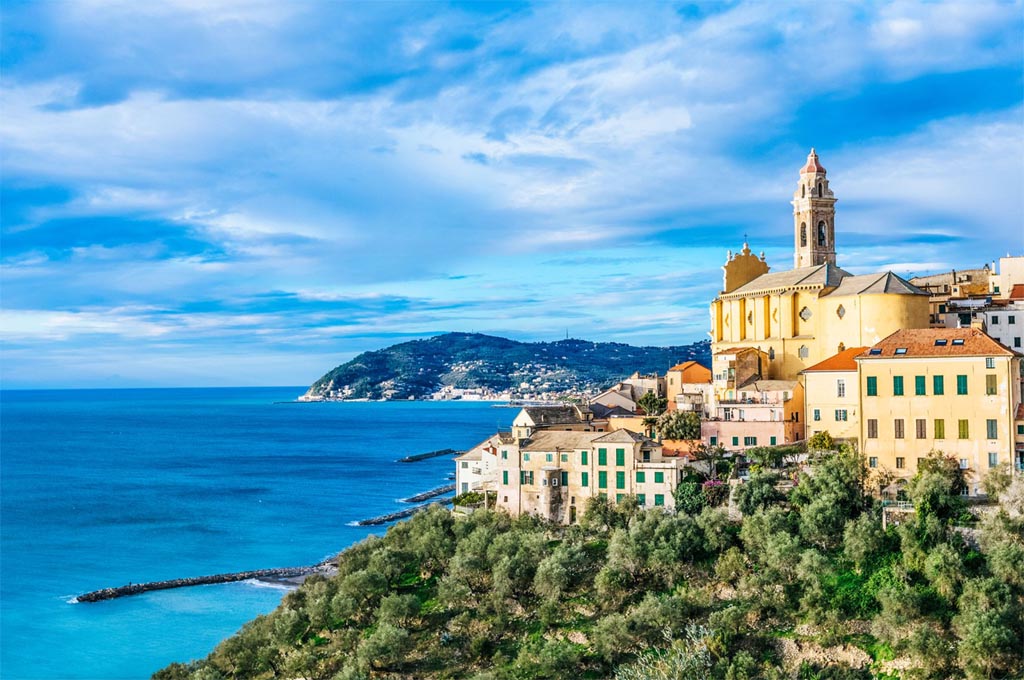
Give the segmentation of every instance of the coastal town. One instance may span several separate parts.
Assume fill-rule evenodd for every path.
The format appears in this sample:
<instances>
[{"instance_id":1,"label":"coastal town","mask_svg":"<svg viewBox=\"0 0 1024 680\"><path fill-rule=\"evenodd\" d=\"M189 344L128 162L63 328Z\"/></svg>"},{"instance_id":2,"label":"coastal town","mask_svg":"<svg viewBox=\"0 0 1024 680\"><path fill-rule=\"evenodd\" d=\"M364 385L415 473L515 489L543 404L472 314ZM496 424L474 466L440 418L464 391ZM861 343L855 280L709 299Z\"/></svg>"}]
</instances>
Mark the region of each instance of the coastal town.
<instances>
[{"instance_id":1,"label":"coastal town","mask_svg":"<svg viewBox=\"0 0 1024 680\"><path fill-rule=\"evenodd\" d=\"M596 497L618 504L630 499L642 508L675 508L677 487L686 479L703 479L705 484L743 485L740 461L786 458L803 461L815 447L849 447L863 457L873 494L899 499L906 484L930 456L945 455L963 472L966 497L984 497L983 479L995 470L1019 476L1024 470L1024 405L1022 401L1022 338L1024 334L1024 256L1004 256L976 269L955 270L905 280L891 271L854 275L837 263L836 196L814 148L800 171L793 199L793 269L772 270L763 253L755 254L748 243L726 253L721 291L710 304L711 366L690 360L653 374L636 373L598 394L570 403L524 406L508 431L496 433L456 458L456 489L463 499L467 493L514 515L531 514L563 525L577 522L588 500Z\"/></svg>"}]
</instances>

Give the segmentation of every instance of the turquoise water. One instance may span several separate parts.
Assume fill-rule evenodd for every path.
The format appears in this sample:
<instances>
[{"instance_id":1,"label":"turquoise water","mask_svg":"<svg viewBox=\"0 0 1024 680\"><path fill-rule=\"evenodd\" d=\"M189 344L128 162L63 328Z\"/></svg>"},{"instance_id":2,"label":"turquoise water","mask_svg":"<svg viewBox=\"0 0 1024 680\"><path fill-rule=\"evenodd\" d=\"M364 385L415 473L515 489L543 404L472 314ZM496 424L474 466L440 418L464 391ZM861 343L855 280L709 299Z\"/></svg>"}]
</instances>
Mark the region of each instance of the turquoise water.
<instances>
[{"instance_id":1,"label":"turquoise water","mask_svg":"<svg viewBox=\"0 0 1024 680\"><path fill-rule=\"evenodd\" d=\"M454 468L449 457L408 464L394 463L397 457L446 447L465 448L510 423L516 411L477 403L290 403L304 388L277 388L32 391L0 392L0 678L141 679L168 663L199 658L257 614L272 610L285 591L243 582L159 592L96 604L69 604L69 599L82 592L128 583L260 568L311 564L382 528L349 526L350 522L402 508L397 499L440 485Z\"/></svg>"}]
</instances>

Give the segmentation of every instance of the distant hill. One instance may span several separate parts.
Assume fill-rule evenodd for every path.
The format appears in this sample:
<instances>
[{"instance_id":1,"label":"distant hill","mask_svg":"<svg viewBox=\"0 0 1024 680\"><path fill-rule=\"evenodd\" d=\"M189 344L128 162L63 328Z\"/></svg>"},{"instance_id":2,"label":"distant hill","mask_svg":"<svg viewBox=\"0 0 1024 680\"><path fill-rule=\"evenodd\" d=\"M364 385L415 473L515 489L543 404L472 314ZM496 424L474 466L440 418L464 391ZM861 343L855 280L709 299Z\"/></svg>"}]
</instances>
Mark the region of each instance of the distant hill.
<instances>
[{"instance_id":1,"label":"distant hill","mask_svg":"<svg viewBox=\"0 0 1024 680\"><path fill-rule=\"evenodd\" d=\"M311 386L304 397L308 399L396 399L423 398L446 386L464 389L477 388L499 393L511 390L514 394L577 393L602 389L636 371L664 373L671 366L686 360L695 360L710 366L710 344L706 341L683 346L661 347L638 347L617 343L601 343L570 339L555 342L526 343L489 335L469 333L449 333L430 338L400 343L381 350L365 352L328 372Z\"/></svg>"}]
</instances>

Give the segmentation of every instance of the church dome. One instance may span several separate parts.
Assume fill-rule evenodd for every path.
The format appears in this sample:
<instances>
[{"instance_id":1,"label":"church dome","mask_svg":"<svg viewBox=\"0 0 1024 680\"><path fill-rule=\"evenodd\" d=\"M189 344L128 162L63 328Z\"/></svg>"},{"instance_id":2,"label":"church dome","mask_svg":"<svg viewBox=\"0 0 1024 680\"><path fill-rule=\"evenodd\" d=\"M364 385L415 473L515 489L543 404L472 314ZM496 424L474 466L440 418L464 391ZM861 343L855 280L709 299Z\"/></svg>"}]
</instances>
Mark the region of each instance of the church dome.
<instances>
[{"instance_id":1,"label":"church dome","mask_svg":"<svg viewBox=\"0 0 1024 680\"><path fill-rule=\"evenodd\" d=\"M826 174L825 168L820 163L818 157L814 148L812 148L808 156L806 164L801 170L801 174L816 173Z\"/></svg>"}]
</instances>

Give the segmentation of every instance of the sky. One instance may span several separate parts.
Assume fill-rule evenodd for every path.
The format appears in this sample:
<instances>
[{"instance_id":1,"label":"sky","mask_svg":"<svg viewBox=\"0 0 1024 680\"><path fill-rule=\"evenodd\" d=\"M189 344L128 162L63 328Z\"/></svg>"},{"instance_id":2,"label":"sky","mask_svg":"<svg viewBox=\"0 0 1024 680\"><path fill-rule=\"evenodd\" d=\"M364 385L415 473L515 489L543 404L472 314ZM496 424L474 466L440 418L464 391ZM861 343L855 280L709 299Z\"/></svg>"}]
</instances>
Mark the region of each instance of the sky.
<instances>
[{"instance_id":1,"label":"sky","mask_svg":"<svg viewBox=\"0 0 1024 680\"><path fill-rule=\"evenodd\" d=\"M0 11L0 380L3 388L303 385L362 351L447 331L476 331L533 341L570 337L644 345L684 344L707 338L709 301L719 292L726 251L748 242L776 271L792 268L792 198L808 150L816 147L837 198L838 264L856 274L890 269L903 276L982 265L1008 253L1024 254L1024 7L1018 2L437 3L204 0L5 2Z\"/></svg>"}]
</instances>

